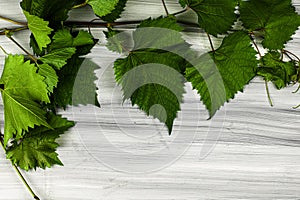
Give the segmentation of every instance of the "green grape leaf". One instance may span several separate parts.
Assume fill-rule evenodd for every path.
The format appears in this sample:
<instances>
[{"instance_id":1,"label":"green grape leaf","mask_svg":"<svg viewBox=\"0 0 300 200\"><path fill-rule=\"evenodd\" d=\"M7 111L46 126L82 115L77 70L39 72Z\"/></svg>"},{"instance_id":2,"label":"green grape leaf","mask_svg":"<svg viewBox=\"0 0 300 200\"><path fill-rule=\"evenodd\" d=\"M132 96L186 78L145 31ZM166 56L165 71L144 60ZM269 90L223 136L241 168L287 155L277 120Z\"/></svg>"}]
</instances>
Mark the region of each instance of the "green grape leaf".
<instances>
[{"instance_id":1,"label":"green grape leaf","mask_svg":"<svg viewBox=\"0 0 300 200\"><path fill-rule=\"evenodd\" d=\"M240 10L241 21L243 22L244 27L252 31L257 31L263 34L264 39L262 43L265 48L271 49L280 49L284 48L284 44L291 39L292 34L293 35L300 25L300 16L295 12L295 8L291 5L291 0L252 0L250 1L241 1Z\"/></svg>"},{"instance_id":2,"label":"green grape leaf","mask_svg":"<svg viewBox=\"0 0 300 200\"><path fill-rule=\"evenodd\" d=\"M179 60L176 54L159 52L148 52L144 51L140 52L135 51L131 53L127 58L116 60L114 67L116 79L119 84L121 84L124 96L124 100L130 99L133 105L138 105L141 110L145 111L147 115L151 115L166 124L170 134L172 131L173 122L176 117L177 113L180 109L180 105L183 101L184 85L182 75L175 69L180 67L176 61Z\"/></svg>"},{"instance_id":3,"label":"green grape leaf","mask_svg":"<svg viewBox=\"0 0 300 200\"><path fill-rule=\"evenodd\" d=\"M4 107L4 116L5 120L4 129L4 142L6 146L8 140L12 138L16 135L21 136L24 130L28 130L29 127L34 127L34 125L43 125L49 127L45 115L46 112L42 109L40 104L36 102L42 102L49 103L50 101L48 95L47 86L44 81L44 77L37 73L37 68L32 64L28 61L24 63L24 56L20 55L9 55L6 59L3 73L0 80L0 84L4 86L1 89Z\"/></svg>"},{"instance_id":4,"label":"green grape leaf","mask_svg":"<svg viewBox=\"0 0 300 200\"><path fill-rule=\"evenodd\" d=\"M48 64L55 67L55 68L59 70L60 69L66 64L68 59L69 59L75 54L76 50L76 48L74 47L67 47L65 48L57 49L53 50L49 53L41 57L40 57L39 61L40 60L44 63Z\"/></svg>"},{"instance_id":5,"label":"green grape leaf","mask_svg":"<svg viewBox=\"0 0 300 200\"><path fill-rule=\"evenodd\" d=\"M187 80L191 82L193 86L199 93L203 102L208 110L211 118L215 113L227 101L233 98L238 91L243 91L244 86L250 82L255 77L258 63L256 56L257 53L251 45L251 40L248 35L244 32L239 31L231 34L229 36L225 37L220 47L216 50L203 55L199 58L198 64L193 67L187 68L186 75Z\"/></svg>"},{"instance_id":6,"label":"green grape leaf","mask_svg":"<svg viewBox=\"0 0 300 200\"><path fill-rule=\"evenodd\" d=\"M97 95L95 92L97 89L94 82L97 80L94 71L99 68L98 66L88 59L80 58L77 56L73 56L63 68L57 72L59 78L59 82L57 86L54 90L53 96L52 96L54 104L65 109L67 105L78 105L80 104L85 105L89 104L94 105L99 107L100 106L97 99Z\"/></svg>"},{"instance_id":7,"label":"green grape leaf","mask_svg":"<svg viewBox=\"0 0 300 200\"><path fill-rule=\"evenodd\" d=\"M115 8L119 1L120 0L88 0L87 2L92 8L95 14L100 17L104 16L112 12Z\"/></svg>"},{"instance_id":8,"label":"green grape leaf","mask_svg":"<svg viewBox=\"0 0 300 200\"><path fill-rule=\"evenodd\" d=\"M82 30L78 32L74 33L78 35L73 36L70 31L71 30L65 29L61 29L56 32L53 37L53 41L50 48L52 49L50 50L59 49L60 49L68 47L76 47L88 45L94 45L95 43L95 42L91 34L87 32Z\"/></svg>"},{"instance_id":9,"label":"green grape leaf","mask_svg":"<svg viewBox=\"0 0 300 200\"><path fill-rule=\"evenodd\" d=\"M50 92L48 93L52 93L54 88L57 86L58 81L58 77L55 70L50 66L47 64L42 64L38 65L38 74L44 77L45 78L44 81L47 85L47 90Z\"/></svg>"},{"instance_id":10,"label":"green grape leaf","mask_svg":"<svg viewBox=\"0 0 300 200\"><path fill-rule=\"evenodd\" d=\"M127 48L128 49L130 48L128 46L131 44L127 44L130 42L130 37L126 32L122 32L117 30L115 30L110 27L108 27L108 31L103 31L106 37L107 41L106 46L109 50L114 52L121 53L126 52Z\"/></svg>"},{"instance_id":11,"label":"green grape leaf","mask_svg":"<svg viewBox=\"0 0 300 200\"><path fill-rule=\"evenodd\" d=\"M28 23L28 27L34 36L34 37L39 48L39 50L41 50L46 47L50 42L51 44L51 40L49 36L51 33L53 29L49 28L48 26L49 22L43 20L43 19L33 15L31 15L26 11L24 11L24 13L27 19Z\"/></svg>"},{"instance_id":12,"label":"green grape leaf","mask_svg":"<svg viewBox=\"0 0 300 200\"><path fill-rule=\"evenodd\" d=\"M158 119L166 125L170 134L173 126L173 122L176 117L177 113L180 109L180 104L183 100L184 88L184 79L183 74L186 66L185 53L188 52L189 46L181 37L180 31L183 29L176 22L174 17L170 16L165 18L152 19L148 19L142 22L134 32L133 35L134 46L127 57L115 61L114 68L116 81L121 85L123 92L123 100L131 99L132 105L138 105L140 109L146 112L146 114Z\"/></svg>"},{"instance_id":13,"label":"green grape leaf","mask_svg":"<svg viewBox=\"0 0 300 200\"><path fill-rule=\"evenodd\" d=\"M101 17L101 19L107 22L111 22L110 23L115 21L116 19L120 18L121 13L123 12L127 2L127 0L119 0L117 4L114 9L110 13L106 15Z\"/></svg>"},{"instance_id":14,"label":"green grape leaf","mask_svg":"<svg viewBox=\"0 0 300 200\"><path fill-rule=\"evenodd\" d=\"M46 127L40 126L29 130L25 135L19 142L15 142L12 146L8 148L7 153L7 158L11 160L13 164L15 164L21 168L27 171L31 169L35 169L38 167L45 169L46 167L50 168L54 164L63 165L61 161L59 160L58 155L55 151L59 145L55 141L57 138L71 127L74 126L74 122L68 120L59 116L52 114L48 114L47 120L52 129Z\"/></svg>"},{"instance_id":15,"label":"green grape leaf","mask_svg":"<svg viewBox=\"0 0 300 200\"><path fill-rule=\"evenodd\" d=\"M237 17L235 13L235 8L237 4L236 0L180 0L179 2L184 8L185 4L198 14L198 18L199 26L205 30L208 33L212 35L217 36L217 34L221 34L225 33L230 30L232 25L236 21Z\"/></svg>"},{"instance_id":16,"label":"green grape leaf","mask_svg":"<svg viewBox=\"0 0 300 200\"><path fill-rule=\"evenodd\" d=\"M21 5L22 9L28 12L32 15L34 15L43 19L50 22L50 27L56 29L60 27L61 27L61 22L64 21L68 18L68 14L69 10L73 7L74 3L74 1L66 0L50 0L52 1L46 0L22 0Z\"/></svg>"},{"instance_id":17,"label":"green grape leaf","mask_svg":"<svg viewBox=\"0 0 300 200\"><path fill-rule=\"evenodd\" d=\"M263 77L264 77L264 79L268 81L272 81L274 85L275 85L277 89L281 89L285 87L289 84L290 84L292 80L292 76L297 75L297 71L294 62L285 62L281 60L281 56L279 52L271 51L273 52L269 52L261 58L261 67L258 68L258 70L257 74Z\"/></svg>"}]
</instances>

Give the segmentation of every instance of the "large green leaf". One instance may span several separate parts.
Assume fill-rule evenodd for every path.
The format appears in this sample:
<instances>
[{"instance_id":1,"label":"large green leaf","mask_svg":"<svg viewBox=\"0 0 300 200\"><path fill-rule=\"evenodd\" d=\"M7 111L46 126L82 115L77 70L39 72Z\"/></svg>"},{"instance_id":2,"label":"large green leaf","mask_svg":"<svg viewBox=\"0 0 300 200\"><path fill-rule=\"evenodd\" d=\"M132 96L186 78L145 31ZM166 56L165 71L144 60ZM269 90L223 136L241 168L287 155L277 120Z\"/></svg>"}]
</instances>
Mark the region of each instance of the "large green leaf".
<instances>
[{"instance_id":1,"label":"large green leaf","mask_svg":"<svg viewBox=\"0 0 300 200\"><path fill-rule=\"evenodd\" d=\"M24 137L19 142L15 142L13 146L9 147L7 151L7 158L11 160L13 164L17 165L21 168L25 170L35 169L38 167L45 169L46 167L50 167L55 164L63 165L61 161L59 160L58 155L55 151L58 145L55 141L59 136L70 128L70 127L74 126L74 122L69 121L53 114L48 114L47 120L52 129L45 127L40 126L33 129L28 130Z\"/></svg>"},{"instance_id":2,"label":"large green leaf","mask_svg":"<svg viewBox=\"0 0 300 200\"><path fill-rule=\"evenodd\" d=\"M39 50L41 50L47 46L51 41L49 34L51 34L51 33L53 29L52 29L48 27L49 23L49 22L43 20L43 19L36 16L30 14L26 11L24 11L24 13L27 19L28 23L28 27L34 36L36 42L39 48Z\"/></svg>"},{"instance_id":3,"label":"large green leaf","mask_svg":"<svg viewBox=\"0 0 300 200\"><path fill-rule=\"evenodd\" d=\"M38 74L37 73L37 68L28 61L24 63L24 57L21 55L9 55L6 59L3 73L0 82L1 86L2 84L1 90L4 106L4 116L5 120L4 129L4 143L7 144L8 140L14 137L14 136L21 137L24 130L28 130L29 127L33 128L36 125L40 125L49 126L46 120L45 113L46 113L38 102L42 102L49 103L48 92L46 83L44 81L44 77Z\"/></svg>"},{"instance_id":4,"label":"large green leaf","mask_svg":"<svg viewBox=\"0 0 300 200\"><path fill-rule=\"evenodd\" d=\"M205 30L208 33L212 35L217 36L217 34L221 34L226 33L229 29L230 31L231 27L236 20L237 18L235 13L234 12L237 5L237 4L236 0L179 0L180 4L183 6L187 5L189 7L197 13L198 17L199 26Z\"/></svg>"},{"instance_id":5,"label":"large green leaf","mask_svg":"<svg viewBox=\"0 0 300 200\"><path fill-rule=\"evenodd\" d=\"M180 31L183 29L176 23L175 17L170 16L165 18L152 19L148 19L142 22L134 32L133 35L134 47L126 58L116 60L114 64L115 76L117 81L122 87L124 100L130 99L133 105L138 105L146 114L158 119L166 125L171 134L174 119L176 118L177 113L180 109L180 104L183 100L184 86L184 79L181 73L184 73L186 65L185 55L190 47L181 37Z\"/></svg>"},{"instance_id":6,"label":"large green leaf","mask_svg":"<svg viewBox=\"0 0 300 200\"><path fill-rule=\"evenodd\" d=\"M95 14L100 17L104 16L112 12L115 8L119 1L120 0L87 0L87 2L92 8Z\"/></svg>"},{"instance_id":7,"label":"large green leaf","mask_svg":"<svg viewBox=\"0 0 300 200\"><path fill-rule=\"evenodd\" d=\"M241 1L240 10L241 21L242 21L244 26L251 31L257 31L263 33L264 39L262 43L265 48L272 49L282 49L285 43L290 40L292 35L293 35L300 25L300 16L295 12L295 8L291 5L291 0L253 0L249 1Z\"/></svg>"},{"instance_id":8,"label":"large green leaf","mask_svg":"<svg viewBox=\"0 0 300 200\"><path fill-rule=\"evenodd\" d=\"M211 118L223 104L233 98L238 91L243 91L244 86L255 76L258 63L256 56L256 52L251 45L251 40L246 32L235 32L226 37L223 41L221 45L216 51L205 54L199 58L198 63L193 67L187 68L186 75L187 80L191 82L193 86L199 93L203 102L210 113Z\"/></svg>"}]
</instances>

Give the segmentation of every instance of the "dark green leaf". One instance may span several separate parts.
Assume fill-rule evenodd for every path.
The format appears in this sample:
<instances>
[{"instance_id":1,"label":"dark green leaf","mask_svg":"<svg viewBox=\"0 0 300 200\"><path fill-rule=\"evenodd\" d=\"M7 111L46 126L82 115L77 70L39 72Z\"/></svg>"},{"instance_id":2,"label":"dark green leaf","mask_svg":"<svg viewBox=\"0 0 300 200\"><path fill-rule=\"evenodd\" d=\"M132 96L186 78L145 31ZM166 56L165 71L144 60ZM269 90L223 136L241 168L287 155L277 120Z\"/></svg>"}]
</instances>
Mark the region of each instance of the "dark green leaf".
<instances>
[{"instance_id":1,"label":"dark green leaf","mask_svg":"<svg viewBox=\"0 0 300 200\"><path fill-rule=\"evenodd\" d=\"M116 5L118 4L119 0L88 0L87 2L92 8L95 14L100 17L104 16L110 13L114 10Z\"/></svg>"},{"instance_id":2,"label":"dark green leaf","mask_svg":"<svg viewBox=\"0 0 300 200\"><path fill-rule=\"evenodd\" d=\"M115 9L110 12L110 13L106 15L101 17L102 20L109 22L113 22L117 19L120 18L121 13L123 12L127 2L127 0L119 0L119 1L115 7Z\"/></svg>"},{"instance_id":3,"label":"dark green leaf","mask_svg":"<svg viewBox=\"0 0 300 200\"><path fill-rule=\"evenodd\" d=\"M282 49L285 43L290 40L292 35L293 35L300 25L300 16L295 12L295 8L291 5L291 0L253 0L249 1L241 1L240 10L241 19L245 27L251 31L258 31L263 34L264 38L262 45L266 48L271 49Z\"/></svg>"},{"instance_id":4,"label":"dark green leaf","mask_svg":"<svg viewBox=\"0 0 300 200\"><path fill-rule=\"evenodd\" d=\"M235 13L234 12L237 5L237 2L234 0L179 0L180 4L183 6L187 5L189 7L197 13L198 17L199 26L205 30L208 33L212 35L217 36L217 34L221 34L225 33L231 29L231 27L236 20L237 18Z\"/></svg>"},{"instance_id":5,"label":"dark green leaf","mask_svg":"<svg viewBox=\"0 0 300 200\"><path fill-rule=\"evenodd\" d=\"M60 135L66 131L71 127L74 126L74 122L69 121L53 114L48 114L47 120L52 129L46 127L40 126L33 129L28 130L24 137L19 142L15 142L7 151L7 158L11 160L13 164L15 164L21 168L25 170L35 169L38 167L45 169L46 167L50 167L55 164L63 165L61 161L59 160L58 155L55 151L58 145L55 141Z\"/></svg>"},{"instance_id":6,"label":"dark green leaf","mask_svg":"<svg viewBox=\"0 0 300 200\"><path fill-rule=\"evenodd\" d=\"M183 100L182 98L184 91L184 79L182 75L187 64L185 55L189 50L189 46L181 37L180 31L183 29L176 23L175 17L170 16L165 18L149 19L142 22L133 34L134 47L130 52L128 57L116 60L114 67L116 80L122 87L124 96L123 100L130 99L133 105L135 104L147 114L157 118L167 126L170 134L171 133L174 119L176 118L177 113L180 109L180 104Z\"/></svg>"},{"instance_id":7,"label":"dark green leaf","mask_svg":"<svg viewBox=\"0 0 300 200\"><path fill-rule=\"evenodd\" d=\"M74 4L74 1L70 0L22 0L21 5L22 9L28 12L32 15L34 15L39 17L45 20L50 22L50 27L53 28L61 27L61 22L66 20L68 17L68 13Z\"/></svg>"},{"instance_id":8,"label":"dark green leaf","mask_svg":"<svg viewBox=\"0 0 300 200\"><path fill-rule=\"evenodd\" d=\"M296 75L297 73L295 65L293 62L285 62L280 60L280 53L278 52L274 52L274 51L268 53L262 57L261 62L261 67L258 68L258 75L262 76L265 80L273 82L277 89L280 89L285 87L292 82L291 81L292 76Z\"/></svg>"},{"instance_id":9,"label":"dark green leaf","mask_svg":"<svg viewBox=\"0 0 300 200\"><path fill-rule=\"evenodd\" d=\"M186 70L186 79L191 82L193 86L199 93L203 102L210 113L211 118L223 104L233 98L238 91L243 91L244 86L249 83L256 74L256 71L258 62L256 58L256 51L251 46L251 40L247 34L243 32L236 32L228 36L223 40L222 44L215 52L211 52L200 57L197 65Z\"/></svg>"}]
</instances>

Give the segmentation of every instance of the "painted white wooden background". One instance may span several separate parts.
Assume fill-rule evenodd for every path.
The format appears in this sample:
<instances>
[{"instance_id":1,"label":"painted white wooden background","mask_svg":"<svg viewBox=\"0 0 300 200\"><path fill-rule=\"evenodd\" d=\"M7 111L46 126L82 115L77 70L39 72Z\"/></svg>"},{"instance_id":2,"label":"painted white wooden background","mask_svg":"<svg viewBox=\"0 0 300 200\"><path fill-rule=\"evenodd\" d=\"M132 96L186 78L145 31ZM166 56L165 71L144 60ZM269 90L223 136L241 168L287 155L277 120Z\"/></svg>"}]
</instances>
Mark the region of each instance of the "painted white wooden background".
<instances>
[{"instance_id":1,"label":"painted white wooden background","mask_svg":"<svg viewBox=\"0 0 300 200\"><path fill-rule=\"evenodd\" d=\"M160 123L144 116L142 112L130 107L128 101L122 106L120 88L116 86L113 80L112 63L119 55L110 52L104 47L103 38L88 57L100 66L97 73L100 78L97 83L100 87L99 96L102 109L96 109L91 106L81 106L77 108L72 108L60 113L78 122L75 127L59 139L61 146L58 151L64 167L54 167L45 171L39 170L24 174L40 198L44 200L83 199L89 200L102 199L113 200L117 199L124 200L215 199L300 199L300 112L291 108L300 103L299 94L291 94L297 87L291 87L279 92L271 86L271 91L274 107L269 107L262 80L254 79L248 87L221 110L213 120L207 121L207 114L197 95L192 92L190 86L186 87L185 103L175 123L173 135L168 136L167 131ZM0 200L32 199L5 158L4 154L0 152ZM123 20L143 19L150 16L154 17L164 13L160 0L129 0L127 8L123 15ZM24 19L17 0L0 0L0 14L15 19ZM200 51L210 50L205 37L199 33L187 33L183 36ZM77 10L71 13L71 19L87 20L95 18L88 8L83 10ZM0 43L9 53L23 53L3 35L0 39ZM298 32L286 47L300 56L300 33ZM16 40L28 47L28 32L26 31L15 35ZM166 0L170 13L181 10L176 1ZM91 29L96 37L104 38L99 29ZM0 65L2 71L5 55L0 52ZM0 27L11 27L9 23L0 20ZM300 11L300 0L293 1ZM206 150L212 148L208 155L202 155ZM4 111L1 103L1 117ZM3 116L0 123L3 124Z\"/></svg>"}]
</instances>

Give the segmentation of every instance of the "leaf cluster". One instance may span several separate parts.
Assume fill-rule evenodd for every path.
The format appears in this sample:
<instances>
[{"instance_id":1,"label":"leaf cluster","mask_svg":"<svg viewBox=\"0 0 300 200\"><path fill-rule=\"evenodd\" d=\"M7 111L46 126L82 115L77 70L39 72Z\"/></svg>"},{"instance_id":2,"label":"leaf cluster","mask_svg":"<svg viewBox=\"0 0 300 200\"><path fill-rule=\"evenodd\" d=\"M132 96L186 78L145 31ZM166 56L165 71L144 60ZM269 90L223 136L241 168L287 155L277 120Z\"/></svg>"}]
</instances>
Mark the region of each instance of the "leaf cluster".
<instances>
[{"instance_id":1,"label":"leaf cluster","mask_svg":"<svg viewBox=\"0 0 300 200\"><path fill-rule=\"evenodd\" d=\"M107 49L119 53L125 53L124 57L116 60L114 64L115 81L122 87L124 101L128 99L146 113L166 124L170 135L182 102L186 83L190 82L200 95L200 99L206 107L210 118L227 102L234 98L236 93L243 91L245 86L255 77L259 76L273 83L276 88L281 89L300 82L299 57L285 49L285 45L291 38L300 25L300 18L290 0L179 0L179 4L186 10L196 13L198 22L197 26L206 33L211 44L211 50L199 56L182 37L183 28L179 23L175 14L146 19L139 24L130 36L114 27L114 22L120 18L128 0L22 0L21 5L31 34L30 43L33 54L26 52L27 55L8 55L5 61L4 69L0 81L0 90L3 98L5 123L3 141L8 158L15 164L26 170L49 167L55 164L62 165L56 152L58 145L56 139L75 124L56 114L59 108L66 109L68 105L89 104L100 106L97 99L94 70L98 67L83 56L88 54L97 42L90 32L74 27L68 27L65 22L71 9L90 6L98 17L107 23L107 29L104 33L107 39ZM86 72L85 78L76 83L80 69ZM212 44L215 38L222 40L221 45L216 47ZM7 37L12 38L12 34L8 32ZM74 92L74 86L79 90Z\"/></svg>"}]
</instances>

